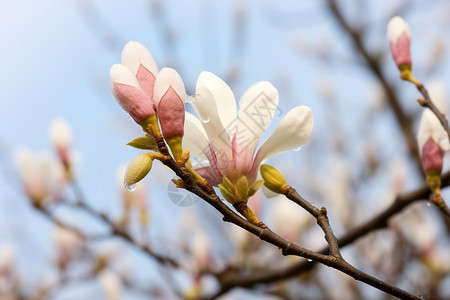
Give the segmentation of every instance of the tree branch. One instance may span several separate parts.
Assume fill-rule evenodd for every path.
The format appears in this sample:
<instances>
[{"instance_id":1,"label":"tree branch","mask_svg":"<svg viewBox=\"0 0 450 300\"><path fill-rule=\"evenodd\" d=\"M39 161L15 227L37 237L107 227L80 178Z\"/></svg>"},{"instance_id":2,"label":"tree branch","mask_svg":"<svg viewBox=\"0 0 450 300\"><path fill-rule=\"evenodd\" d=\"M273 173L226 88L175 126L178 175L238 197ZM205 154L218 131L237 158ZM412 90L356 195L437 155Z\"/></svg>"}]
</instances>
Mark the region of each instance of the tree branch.
<instances>
[{"instance_id":1,"label":"tree branch","mask_svg":"<svg viewBox=\"0 0 450 300\"><path fill-rule=\"evenodd\" d=\"M414 133L412 129L412 118L406 114L402 108L399 100L392 87L388 83L382 72L378 60L372 55L369 52L363 44L361 36L361 33L351 27L345 18L337 5L335 0L327 0L329 9L344 31L350 38L355 48L361 55L367 63L368 68L371 72L380 82L385 92L389 103L392 108L398 122L406 139L407 145L412 158L414 159L417 171L423 175L422 167Z\"/></svg>"},{"instance_id":2,"label":"tree branch","mask_svg":"<svg viewBox=\"0 0 450 300\"><path fill-rule=\"evenodd\" d=\"M371 232L388 227L388 220L408 206L418 201L427 199L430 195L430 191L427 185L426 184L414 191L396 197L396 198L390 206L369 220L358 226L350 230L345 234L338 238L338 244L341 248L351 244L355 241ZM247 288L256 284L269 283L280 280L284 280L312 269L316 265L315 261L310 262L305 260L280 270L268 272L255 272L252 274L248 274L243 275L235 272L229 272L219 275L222 288L222 295L235 287L243 287ZM442 175L442 187L446 187L450 185L450 171ZM324 254L329 253L329 247L324 247L317 252Z\"/></svg>"}]
</instances>

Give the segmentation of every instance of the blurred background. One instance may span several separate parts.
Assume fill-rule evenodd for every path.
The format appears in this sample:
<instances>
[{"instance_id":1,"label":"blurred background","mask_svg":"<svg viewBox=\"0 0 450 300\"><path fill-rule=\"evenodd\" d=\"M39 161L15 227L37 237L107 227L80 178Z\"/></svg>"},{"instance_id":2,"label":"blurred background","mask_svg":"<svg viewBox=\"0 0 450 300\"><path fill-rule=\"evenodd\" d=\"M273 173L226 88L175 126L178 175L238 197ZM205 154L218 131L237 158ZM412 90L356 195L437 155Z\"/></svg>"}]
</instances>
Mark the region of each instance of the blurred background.
<instances>
[{"instance_id":1,"label":"blurred background","mask_svg":"<svg viewBox=\"0 0 450 300\"><path fill-rule=\"evenodd\" d=\"M415 87L402 81L389 53L385 26L392 16L401 15L412 28L413 73L438 97L446 97L450 75L449 55L450 3L444 0L418 1L307 0L303 1L178 1L138 0L134 1L78 0L63 1L49 0L0 1L0 103L0 299L145 299L208 298L222 288L216 274L268 272L301 260L282 257L278 251L222 221L220 215L200 200L170 186L173 175L157 163L132 197L121 186L123 167L140 151L124 145L141 134L141 130L116 102L110 91L109 70L113 64L120 63L121 50L128 41L138 41L148 48L160 68L170 65L182 75L188 94L193 94L197 77L202 70L213 72L231 85L237 100L252 83L269 80L280 92L279 112L263 139L267 137L282 117L294 106L307 105L313 110L315 122L310 140L302 149L275 157L269 162L285 174L289 184L315 205L327 207L332 225L338 236L387 207L397 195L424 185L423 172L417 159L416 132L422 109L416 101L419 96ZM372 233L343 251L349 261L367 272L413 293L420 292L435 299L450 299L450 259L449 226L438 210L422 201L410 206L389 223L391 229ZM61 185L57 195L48 200L51 215L82 232L80 241L66 233L59 232L55 223L30 204L15 163L16 152L26 148L35 155L57 156L50 141L50 124L61 117L69 124L73 141L71 152L77 186ZM255 286L234 288L222 295L222 299L386 299L384 294L326 267L317 266L312 270L284 280ZM325 242L313 219L281 199L266 199L258 193L251 201L263 221L283 235L310 249L319 249ZM159 263L120 237L108 237L109 229L99 216L63 203L82 196L89 207L118 225L126 214L130 221L122 224L139 245L146 244L155 252L175 258L184 267L176 268ZM131 203L131 213L127 215L127 203ZM70 262L61 268L61 260Z\"/></svg>"}]
</instances>

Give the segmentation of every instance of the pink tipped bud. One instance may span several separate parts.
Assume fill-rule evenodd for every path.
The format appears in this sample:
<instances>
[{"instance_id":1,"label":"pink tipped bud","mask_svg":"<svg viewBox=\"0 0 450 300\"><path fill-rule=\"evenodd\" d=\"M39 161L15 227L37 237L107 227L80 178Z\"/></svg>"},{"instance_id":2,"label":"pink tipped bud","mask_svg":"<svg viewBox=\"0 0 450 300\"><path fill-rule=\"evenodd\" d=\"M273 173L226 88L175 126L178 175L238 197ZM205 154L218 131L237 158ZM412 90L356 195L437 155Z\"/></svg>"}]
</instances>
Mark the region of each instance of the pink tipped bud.
<instances>
[{"instance_id":1,"label":"pink tipped bud","mask_svg":"<svg viewBox=\"0 0 450 300\"><path fill-rule=\"evenodd\" d=\"M432 170L436 170L440 172L441 172L443 165L443 154L441 149L437 143L430 137L425 144L422 150L421 160L422 160L423 167L425 172Z\"/></svg>"},{"instance_id":2,"label":"pink tipped bud","mask_svg":"<svg viewBox=\"0 0 450 300\"><path fill-rule=\"evenodd\" d=\"M401 17L395 16L389 22L387 28L387 33L390 44L390 50L397 67L406 66L410 67L412 63L410 49L411 36L411 32L408 25Z\"/></svg>"},{"instance_id":3,"label":"pink tipped bud","mask_svg":"<svg viewBox=\"0 0 450 300\"><path fill-rule=\"evenodd\" d=\"M110 71L111 81L111 88L114 95L118 102L125 111L127 111L136 123L140 123L147 118L155 114L152 103L149 97L141 88L138 81L130 70L125 65L117 64L112 66Z\"/></svg>"},{"instance_id":4,"label":"pink tipped bud","mask_svg":"<svg viewBox=\"0 0 450 300\"><path fill-rule=\"evenodd\" d=\"M126 66L132 73L136 78L140 85L142 89L149 97L149 99L153 99L153 92L155 80L158 73L158 69L157 65L149 51L141 44L137 42L131 41L127 43L122 52L122 64Z\"/></svg>"},{"instance_id":5,"label":"pink tipped bud","mask_svg":"<svg viewBox=\"0 0 450 300\"><path fill-rule=\"evenodd\" d=\"M180 75L172 68L163 68L160 72L156 79L154 93L154 99L161 127L163 134L166 139L177 136L182 136L184 133L184 129L185 111L184 104L186 96L185 87Z\"/></svg>"}]
</instances>

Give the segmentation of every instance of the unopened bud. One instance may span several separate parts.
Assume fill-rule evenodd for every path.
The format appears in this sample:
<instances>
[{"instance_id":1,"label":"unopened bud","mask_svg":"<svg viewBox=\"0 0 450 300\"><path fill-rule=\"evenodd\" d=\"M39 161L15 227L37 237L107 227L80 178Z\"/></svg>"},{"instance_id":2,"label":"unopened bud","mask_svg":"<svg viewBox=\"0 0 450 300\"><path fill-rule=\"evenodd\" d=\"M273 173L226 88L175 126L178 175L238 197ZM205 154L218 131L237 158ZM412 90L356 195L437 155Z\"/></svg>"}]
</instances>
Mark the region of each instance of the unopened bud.
<instances>
[{"instance_id":1,"label":"unopened bud","mask_svg":"<svg viewBox=\"0 0 450 300\"><path fill-rule=\"evenodd\" d=\"M155 81L154 94L154 99L163 135L167 142L176 160L180 159L182 152L182 146L181 142L184 131L185 111L184 102L186 98L186 93L183 81L178 73L174 69L168 68L163 68L160 72Z\"/></svg>"},{"instance_id":2,"label":"unopened bud","mask_svg":"<svg viewBox=\"0 0 450 300\"><path fill-rule=\"evenodd\" d=\"M262 164L260 167L260 171L263 179L264 179L264 183L265 187L269 189L271 191L280 194L285 194L285 193L289 186L287 184L285 177L274 167L266 164Z\"/></svg>"},{"instance_id":3,"label":"unopened bud","mask_svg":"<svg viewBox=\"0 0 450 300\"><path fill-rule=\"evenodd\" d=\"M390 45L391 53L396 64L399 69L403 66L408 66L409 69L411 69L411 63L412 65L410 50L411 35L411 31L407 23L399 16L394 16L389 22L387 26L387 33Z\"/></svg>"},{"instance_id":4,"label":"unopened bud","mask_svg":"<svg viewBox=\"0 0 450 300\"><path fill-rule=\"evenodd\" d=\"M124 183L125 187L129 190L134 190L136 183L143 179L150 171L152 167L152 157L147 153L143 153L136 156L129 164L125 173L124 179Z\"/></svg>"}]
</instances>

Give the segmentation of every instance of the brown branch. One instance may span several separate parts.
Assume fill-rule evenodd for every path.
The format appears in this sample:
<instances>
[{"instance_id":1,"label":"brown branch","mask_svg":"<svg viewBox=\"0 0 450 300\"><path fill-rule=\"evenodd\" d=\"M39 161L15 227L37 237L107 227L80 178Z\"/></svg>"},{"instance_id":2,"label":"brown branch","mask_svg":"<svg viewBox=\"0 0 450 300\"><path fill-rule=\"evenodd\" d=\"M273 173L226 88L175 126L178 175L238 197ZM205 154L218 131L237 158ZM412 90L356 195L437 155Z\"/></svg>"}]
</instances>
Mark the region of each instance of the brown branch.
<instances>
[{"instance_id":1,"label":"brown branch","mask_svg":"<svg viewBox=\"0 0 450 300\"><path fill-rule=\"evenodd\" d=\"M388 227L388 220L408 206L420 200L428 199L430 191L427 185L423 186L414 191L401 195L397 196L393 203L383 211L369 220L358 226L350 230L345 234L338 238L338 244L341 248L351 244L355 241L371 232ZM280 270L268 272L257 272L243 275L235 272L227 272L219 275L221 286L220 294L218 292L217 296L227 292L235 287L242 287L247 288L257 284L270 283L280 280L284 280L312 269L317 263L313 261L311 262L305 260ZM442 187L446 187L450 185L450 172L446 172L441 179L442 183ZM317 252L325 254L330 251L327 246ZM292 200L298 204L301 205L297 200Z\"/></svg>"},{"instance_id":2,"label":"brown branch","mask_svg":"<svg viewBox=\"0 0 450 300\"><path fill-rule=\"evenodd\" d=\"M378 79L386 94L389 103L402 130L404 136L405 136L407 145L412 158L413 158L418 172L423 175L422 167L414 133L412 129L412 118L406 114L402 108L399 100L393 88L389 84L382 72L378 59L373 54L372 56L362 42L362 36L360 32L352 28L345 18L337 5L335 0L327 0L329 9L344 31L350 38L355 48L361 55L367 63L368 68L374 76Z\"/></svg>"},{"instance_id":3,"label":"brown branch","mask_svg":"<svg viewBox=\"0 0 450 300\"><path fill-rule=\"evenodd\" d=\"M137 241L124 229L116 224L109 218L105 214L97 212L96 210L91 207L79 197L79 196L83 194L78 194L78 198L76 202L72 203L64 202L64 204L72 205L86 212L92 216L103 221L109 227L111 235L117 236L127 241L131 245L140 250L154 259L161 263L168 264L174 267L179 267L179 264L174 259L156 253L147 246L142 244Z\"/></svg>"},{"instance_id":4,"label":"brown branch","mask_svg":"<svg viewBox=\"0 0 450 300\"><path fill-rule=\"evenodd\" d=\"M183 161L176 162L170 155L162 136L159 132L154 132L150 125L149 130L155 137L160 153L166 157L160 160L171 169L183 180L184 188L200 197L220 212L223 216L223 220L234 224L252 233L261 239L281 249L282 255L293 255L303 257L323 264L338 270L352 277L356 280L364 282L382 291L402 299L421 299L423 298L411 294L363 272L347 263L340 254L336 239L329 224L325 209L318 210L313 205L302 198L292 188L287 192L294 200L311 209L311 213L315 216L333 250L331 255L326 255L309 250L286 240L271 230L267 226L261 227L257 226L238 215L233 211L216 195L214 191L209 185L199 186L195 181L192 175L186 168ZM223 293L223 288L213 298Z\"/></svg>"}]
</instances>

